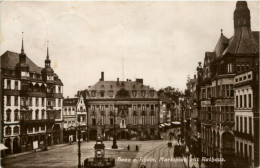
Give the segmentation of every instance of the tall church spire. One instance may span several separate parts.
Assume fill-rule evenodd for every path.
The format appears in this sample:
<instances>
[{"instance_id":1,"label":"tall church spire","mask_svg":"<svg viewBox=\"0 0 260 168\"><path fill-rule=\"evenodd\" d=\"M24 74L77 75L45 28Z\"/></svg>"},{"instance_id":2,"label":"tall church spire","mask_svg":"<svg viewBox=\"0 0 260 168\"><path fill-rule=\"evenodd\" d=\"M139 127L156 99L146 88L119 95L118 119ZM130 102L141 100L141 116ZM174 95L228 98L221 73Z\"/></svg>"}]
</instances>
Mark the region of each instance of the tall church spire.
<instances>
[{"instance_id":1,"label":"tall church spire","mask_svg":"<svg viewBox=\"0 0 260 168\"><path fill-rule=\"evenodd\" d=\"M246 27L251 28L250 17L250 11L247 5L247 2L245 1L237 1L236 6L236 8L234 12L234 27L235 29L239 27Z\"/></svg>"},{"instance_id":2,"label":"tall church spire","mask_svg":"<svg viewBox=\"0 0 260 168\"><path fill-rule=\"evenodd\" d=\"M47 41L47 56L45 62L45 67L50 67L51 60L49 58L49 51L48 47L49 41Z\"/></svg>"}]
</instances>

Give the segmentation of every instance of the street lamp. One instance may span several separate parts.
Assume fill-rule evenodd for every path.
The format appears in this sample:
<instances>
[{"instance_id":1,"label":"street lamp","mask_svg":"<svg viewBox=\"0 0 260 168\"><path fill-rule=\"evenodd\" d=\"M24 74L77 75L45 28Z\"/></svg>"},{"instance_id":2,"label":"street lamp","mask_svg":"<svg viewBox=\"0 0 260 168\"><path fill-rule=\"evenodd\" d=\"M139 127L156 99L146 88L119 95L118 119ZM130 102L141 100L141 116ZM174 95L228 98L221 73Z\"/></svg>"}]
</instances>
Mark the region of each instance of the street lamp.
<instances>
[{"instance_id":1,"label":"street lamp","mask_svg":"<svg viewBox=\"0 0 260 168\"><path fill-rule=\"evenodd\" d=\"M79 124L76 128L76 129L78 136L78 168L81 168L81 140L80 142L81 138L81 129Z\"/></svg>"},{"instance_id":2,"label":"street lamp","mask_svg":"<svg viewBox=\"0 0 260 168\"><path fill-rule=\"evenodd\" d=\"M113 137L114 136L113 138L113 142L112 149L118 149L116 137L116 127L115 129L116 125L116 113L114 109L114 131L113 129L114 133Z\"/></svg>"},{"instance_id":3,"label":"street lamp","mask_svg":"<svg viewBox=\"0 0 260 168\"><path fill-rule=\"evenodd\" d=\"M190 154L189 149L186 145L186 153L188 157L188 168L189 168L189 160Z\"/></svg>"}]
</instances>

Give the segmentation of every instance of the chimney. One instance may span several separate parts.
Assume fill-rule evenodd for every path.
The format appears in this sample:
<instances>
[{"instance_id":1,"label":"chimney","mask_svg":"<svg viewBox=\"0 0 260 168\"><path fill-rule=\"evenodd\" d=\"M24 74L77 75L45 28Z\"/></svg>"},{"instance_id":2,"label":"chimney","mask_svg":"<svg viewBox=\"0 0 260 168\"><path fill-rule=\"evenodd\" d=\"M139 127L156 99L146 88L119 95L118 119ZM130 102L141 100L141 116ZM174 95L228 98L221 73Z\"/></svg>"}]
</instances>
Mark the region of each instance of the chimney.
<instances>
[{"instance_id":1,"label":"chimney","mask_svg":"<svg viewBox=\"0 0 260 168\"><path fill-rule=\"evenodd\" d=\"M136 79L136 82L143 84L143 79Z\"/></svg>"},{"instance_id":2,"label":"chimney","mask_svg":"<svg viewBox=\"0 0 260 168\"><path fill-rule=\"evenodd\" d=\"M67 100L69 97L70 96L67 96Z\"/></svg>"},{"instance_id":3,"label":"chimney","mask_svg":"<svg viewBox=\"0 0 260 168\"><path fill-rule=\"evenodd\" d=\"M194 79L196 79L196 75L194 75Z\"/></svg>"},{"instance_id":4,"label":"chimney","mask_svg":"<svg viewBox=\"0 0 260 168\"><path fill-rule=\"evenodd\" d=\"M117 78L117 83L119 86L119 78Z\"/></svg>"},{"instance_id":5,"label":"chimney","mask_svg":"<svg viewBox=\"0 0 260 168\"><path fill-rule=\"evenodd\" d=\"M104 81L104 72L102 70L101 75L100 81Z\"/></svg>"}]
</instances>

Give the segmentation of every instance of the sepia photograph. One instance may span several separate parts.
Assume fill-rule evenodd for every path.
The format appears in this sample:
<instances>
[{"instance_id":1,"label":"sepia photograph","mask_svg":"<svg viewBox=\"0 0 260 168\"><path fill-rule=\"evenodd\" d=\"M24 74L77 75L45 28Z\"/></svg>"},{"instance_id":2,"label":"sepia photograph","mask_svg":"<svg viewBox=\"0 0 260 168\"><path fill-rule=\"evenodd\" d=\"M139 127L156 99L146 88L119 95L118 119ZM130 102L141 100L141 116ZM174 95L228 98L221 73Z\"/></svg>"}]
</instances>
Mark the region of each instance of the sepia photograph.
<instances>
[{"instance_id":1,"label":"sepia photograph","mask_svg":"<svg viewBox=\"0 0 260 168\"><path fill-rule=\"evenodd\" d=\"M260 168L259 157L259 49L260 5L259 1L147 1L53 1L1 0L0 5L0 49L1 61L0 100L1 140L0 144L2 168Z\"/></svg>"}]
</instances>

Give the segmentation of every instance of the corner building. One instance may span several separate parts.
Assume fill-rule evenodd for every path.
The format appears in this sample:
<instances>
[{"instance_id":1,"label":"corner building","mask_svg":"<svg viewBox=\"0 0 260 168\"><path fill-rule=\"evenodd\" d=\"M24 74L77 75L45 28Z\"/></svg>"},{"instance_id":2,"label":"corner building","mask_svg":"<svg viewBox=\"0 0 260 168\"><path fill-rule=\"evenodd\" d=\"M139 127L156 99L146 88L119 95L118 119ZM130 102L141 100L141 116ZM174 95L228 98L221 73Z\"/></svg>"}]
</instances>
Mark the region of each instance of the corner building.
<instances>
[{"instance_id":1,"label":"corner building","mask_svg":"<svg viewBox=\"0 0 260 168\"><path fill-rule=\"evenodd\" d=\"M158 97L157 92L152 88L148 86L143 84L143 79L136 79L136 81L132 81L127 79L127 81L119 81L119 77L116 81L104 81L104 72L101 73L101 78L95 85L84 91L83 91L86 98L87 109L88 113L88 119L89 137L91 140L96 139L97 136L102 136L106 139L112 139L114 134L113 127L114 129L114 123L115 121L116 133L117 139L134 139L138 140L159 139L159 123L160 101Z\"/></svg>"},{"instance_id":2,"label":"corner building","mask_svg":"<svg viewBox=\"0 0 260 168\"><path fill-rule=\"evenodd\" d=\"M251 31L250 14L250 10L248 9L247 2L243 1L238 1L236 4L236 8L234 12L234 35L230 38L225 37L222 31L218 41L213 52L206 52L205 55L203 69L203 80L201 86L200 100L201 104L201 127L202 149L203 157L225 158L225 162L215 163L206 163L211 167L219 167L228 168L237 167L238 162L236 161L235 154L235 136L234 132L235 128L235 111L234 79L237 74L242 73L258 66L259 60L259 32Z\"/></svg>"},{"instance_id":3,"label":"corner building","mask_svg":"<svg viewBox=\"0 0 260 168\"><path fill-rule=\"evenodd\" d=\"M62 143L62 117L63 85L61 81L50 66L51 62L49 58L48 47L47 50L47 57L45 61L45 67L43 68L38 66L29 59L25 54L22 41L22 48L20 54L9 51L6 51L1 57L1 116L2 122L1 128L2 136L1 140L3 144L9 148L1 154L11 154L31 150L35 147L41 148L45 145L50 145Z\"/></svg>"}]
</instances>

